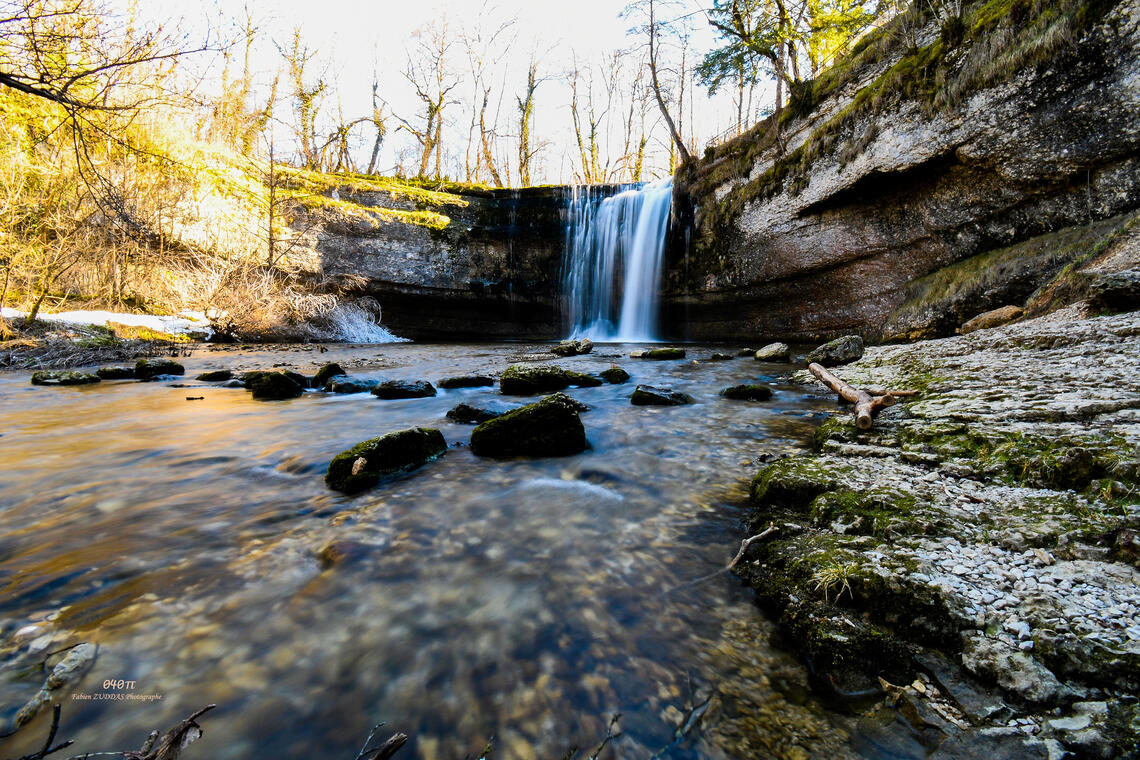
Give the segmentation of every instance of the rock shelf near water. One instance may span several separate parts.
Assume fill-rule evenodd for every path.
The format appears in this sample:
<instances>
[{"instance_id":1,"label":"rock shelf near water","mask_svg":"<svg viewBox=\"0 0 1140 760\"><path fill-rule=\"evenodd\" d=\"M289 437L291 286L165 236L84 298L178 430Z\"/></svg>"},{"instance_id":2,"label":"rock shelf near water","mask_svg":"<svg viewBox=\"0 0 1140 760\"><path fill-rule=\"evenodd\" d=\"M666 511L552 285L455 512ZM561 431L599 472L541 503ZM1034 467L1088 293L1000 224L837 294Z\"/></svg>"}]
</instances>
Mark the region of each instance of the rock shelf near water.
<instances>
[{"instance_id":1,"label":"rock shelf near water","mask_svg":"<svg viewBox=\"0 0 1140 760\"><path fill-rule=\"evenodd\" d=\"M1140 729L1140 573L1133 545L1140 520L1140 382L1134 370L1140 351L1140 313L1082 320L1073 308L1044 318L912 345L875 347L839 373L855 387L914 387L923 394L882 412L873 431L858 432L846 410L824 424L815 434L814 451L771 462L752 481L753 534L774 523L779 532L752 548L735 571L753 586L821 676L847 693L878 689L877 677L903 686L891 697L927 705L935 692L950 700L925 714L933 744L978 741L989 757L1059 757L1063 749L1091 757L1124 756L1135 751ZM946 659L945 667L930 668L929 655ZM995 731L1009 731L1008 738L994 744Z\"/></svg>"}]
</instances>

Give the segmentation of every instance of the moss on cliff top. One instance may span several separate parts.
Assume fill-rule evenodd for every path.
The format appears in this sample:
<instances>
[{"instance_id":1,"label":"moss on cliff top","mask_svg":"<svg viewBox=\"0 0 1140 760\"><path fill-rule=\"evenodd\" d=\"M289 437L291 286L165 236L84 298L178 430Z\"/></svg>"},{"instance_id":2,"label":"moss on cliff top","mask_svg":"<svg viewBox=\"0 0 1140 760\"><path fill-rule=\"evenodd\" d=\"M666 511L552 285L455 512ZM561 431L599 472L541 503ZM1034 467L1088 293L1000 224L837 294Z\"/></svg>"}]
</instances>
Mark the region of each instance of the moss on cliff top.
<instances>
[{"instance_id":1,"label":"moss on cliff top","mask_svg":"<svg viewBox=\"0 0 1140 760\"><path fill-rule=\"evenodd\" d=\"M455 183L430 183L425 180L412 180L354 174L333 174L289 167L277 167L285 187L297 191L328 195L334 191L350 193L387 193L393 198L412 202L419 208L425 207L436 208L449 206L462 208L468 206L468 201L458 194L465 189L486 189L479 186L462 186Z\"/></svg>"},{"instance_id":2,"label":"moss on cliff top","mask_svg":"<svg viewBox=\"0 0 1140 760\"><path fill-rule=\"evenodd\" d=\"M327 196L292 190L282 191L283 196L294 199L310 211L331 211L351 221L372 224L378 221L402 223L437 230L445 229L451 222L449 216L430 210L405 210L365 205L343 200L335 200Z\"/></svg>"}]
</instances>

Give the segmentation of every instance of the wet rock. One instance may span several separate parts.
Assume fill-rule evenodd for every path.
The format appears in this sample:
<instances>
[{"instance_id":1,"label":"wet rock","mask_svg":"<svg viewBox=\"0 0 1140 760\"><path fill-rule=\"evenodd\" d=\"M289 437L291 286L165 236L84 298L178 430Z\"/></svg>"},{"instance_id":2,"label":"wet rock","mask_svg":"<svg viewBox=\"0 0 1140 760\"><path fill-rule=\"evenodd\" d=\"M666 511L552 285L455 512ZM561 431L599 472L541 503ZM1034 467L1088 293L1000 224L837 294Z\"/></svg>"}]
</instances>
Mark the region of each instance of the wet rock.
<instances>
[{"instance_id":1,"label":"wet rock","mask_svg":"<svg viewBox=\"0 0 1140 760\"><path fill-rule=\"evenodd\" d=\"M390 381L381 383L371 390L372 395L385 400L432 397L436 395L436 388L429 382L422 380L418 381Z\"/></svg>"},{"instance_id":2,"label":"wet rock","mask_svg":"<svg viewBox=\"0 0 1140 760\"><path fill-rule=\"evenodd\" d=\"M807 355L805 359L805 364L818 363L826 367L832 367L853 362L862 357L864 352L864 344L862 338L857 335L847 335L819 346Z\"/></svg>"},{"instance_id":3,"label":"wet rock","mask_svg":"<svg viewBox=\"0 0 1140 760\"><path fill-rule=\"evenodd\" d=\"M660 388L643 384L636 387L630 399L632 405L673 406L685 405L694 403L694 399L687 394L670 389Z\"/></svg>"},{"instance_id":4,"label":"wet rock","mask_svg":"<svg viewBox=\"0 0 1140 760\"><path fill-rule=\"evenodd\" d=\"M624 384L630 380L630 374L620 367L611 367L599 373L600 377L608 383L613 384Z\"/></svg>"},{"instance_id":5,"label":"wet rock","mask_svg":"<svg viewBox=\"0 0 1140 760\"><path fill-rule=\"evenodd\" d=\"M854 470L849 466L811 457L791 457L769 464L753 478L750 489L751 498L758 504L775 504L797 509L806 508L815 498L824 493L838 489L849 482Z\"/></svg>"},{"instance_id":6,"label":"wet rock","mask_svg":"<svg viewBox=\"0 0 1140 760\"><path fill-rule=\"evenodd\" d=\"M790 346L785 343L779 342L766 345L754 353L754 359L758 361L775 362L786 362L790 360L791 352Z\"/></svg>"},{"instance_id":7,"label":"wet rock","mask_svg":"<svg viewBox=\"0 0 1140 760\"><path fill-rule=\"evenodd\" d=\"M736 358L732 355L723 353L715 352L710 355L710 361L727 361Z\"/></svg>"},{"instance_id":8,"label":"wet rock","mask_svg":"<svg viewBox=\"0 0 1140 760\"><path fill-rule=\"evenodd\" d=\"M1024 309L1020 306L1008 305L981 313L961 325L959 332L964 335L978 330L991 328L1003 325L1021 317L1024 313Z\"/></svg>"},{"instance_id":9,"label":"wet rock","mask_svg":"<svg viewBox=\"0 0 1140 760\"><path fill-rule=\"evenodd\" d=\"M34 372L31 378L31 385L61 386L80 385L97 383L102 380L98 375L79 371L61 370L54 370L50 371L40 371Z\"/></svg>"},{"instance_id":10,"label":"wet rock","mask_svg":"<svg viewBox=\"0 0 1140 760\"><path fill-rule=\"evenodd\" d=\"M307 384L303 385L285 373L281 372L250 372L245 382L245 387L252 391L253 397L258 400L282 400L298 397L302 395Z\"/></svg>"},{"instance_id":11,"label":"wet rock","mask_svg":"<svg viewBox=\"0 0 1140 760\"><path fill-rule=\"evenodd\" d=\"M1140 308L1140 269L1131 269L1120 272L1097 274L1089 284L1090 303L1095 308L1113 311L1133 311Z\"/></svg>"},{"instance_id":12,"label":"wet rock","mask_svg":"<svg viewBox=\"0 0 1140 760\"><path fill-rule=\"evenodd\" d=\"M96 370L98 377L105 380L135 379L136 376L134 367L120 367L103 367Z\"/></svg>"},{"instance_id":13,"label":"wet rock","mask_svg":"<svg viewBox=\"0 0 1140 760\"><path fill-rule=\"evenodd\" d=\"M1054 755L1050 752L1044 742L1028 736L1015 728L989 728L976 731L969 731L950 738L939 746L937 752L931 756L935 760L1053 760Z\"/></svg>"},{"instance_id":14,"label":"wet rock","mask_svg":"<svg viewBox=\"0 0 1140 760\"><path fill-rule=\"evenodd\" d=\"M325 364L318 369L311 383L311 387L318 388L324 388L332 378L347 376L347 374L339 364L331 362Z\"/></svg>"},{"instance_id":15,"label":"wet rock","mask_svg":"<svg viewBox=\"0 0 1140 760\"><path fill-rule=\"evenodd\" d=\"M556 393L537 402L505 413L476 427L471 435L471 450L475 455L496 457L519 456L565 456L581 452L588 447L584 427L579 417L579 403L564 394Z\"/></svg>"},{"instance_id":16,"label":"wet rock","mask_svg":"<svg viewBox=\"0 0 1140 760\"><path fill-rule=\"evenodd\" d=\"M447 417L459 423L476 424L484 422L496 418L502 414L492 410L479 408L463 403L461 403L446 413Z\"/></svg>"},{"instance_id":17,"label":"wet rock","mask_svg":"<svg viewBox=\"0 0 1140 760\"><path fill-rule=\"evenodd\" d=\"M445 378L438 381L438 387L445 389L453 389L477 387L488 387L494 385L494 378L487 376L483 376L473 375L471 376L461 376Z\"/></svg>"},{"instance_id":18,"label":"wet rock","mask_svg":"<svg viewBox=\"0 0 1140 760\"><path fill-rule=\"evenodd\" d=\"M1003 717L1009 714L1010 708L997 696L989 693L974 681L957 665L936 652L926 650L917 654L914 659L932 679L937 687L955 703L967 718L975 723Z\"/></svg>"},{"instance_id":19,"label":"wet rock","mask_svg":"<svg viewBox=\"0 0 1140 760\"><path fill-rule=\"evenodd\" d=\"M571 371L567 371L567 376L570 380L570 384L577 387L597 387L603 385L602 379L589 374Z\"/></svg>"},{"instance_id":20,"label":"wet rock","mask_svg":"<svg viewBox=\"0 0 1140 760\"><path fill-rule=\"evenodd\" d=\"M742 348L737 351L736 356L739 357L744 357L753 356L756 350L749 348Z\"/></svg>"},{"instance_id":21,"label":"wet rock","mask_svg":"<svg viewBox=\"0 0 1140 760\"><path fill-rule=\"evenodd\" d=\"M240 379L236 379L229 380L222 383L220 387L225 388L245 388L245 384Z\"/></svg>"},{"instance_id":22,"label":"wet rock","mask_svg":"<svg viewBox=\"0 0 1140 760\"><path fill-rule=\"evenodd\" d=\"M526 395L562 390L572 385L571 378L563 368L552 365L535 365L515 364L508 367L500 378L500 393L508 395Z\"/></svg>"},{"instance_id":23,"label":"wet rock","mask_svg":"<svg viewBox=\"0 0 1140 760\"><path fill-rule=\"evenodd\" d=\"M551 352L559 356L565 357L586 354L592 351L593 347L593 343L588 339L580 340L566 340L551 349Z\"/></svg>"},{"instance_id":24,"label":"wet rock","mask_svg":"<svg viewBox=\"0 0 1140 760\"><path fill-rule=\"evenodd\" d=\"M722 390L720 395L733 400L762 401L770 399L773 394L772 389L766 385L756 384L747 384L730 387Z\"/></svg>"},{"instance_id":25,"label":"wet rock","mask_svg":"<svg viewBox=\"0 0 1140 760\"><path fill-rule=\"evenodd\" d=\"M993 681L1006 690L1029 702L1053 704L1060 700L1068 692L1052 672L1031 656L997 639L991 638L979 633L964 635L962 655L963 666L972 673L982 678Z\"/></svg>"},{"instance_id":26,"label":"wet rock","mask_svg":"<svg viewBox=\"0 0 1140 760\"><path fill-rule=\"evenodd\" d=\"M383 381L373 378L356 378L349 376L338 376L329 380L324 387L324 390L334 393L345 394L364 393L368 392L380 384Z\"/></svg>"},{"instance_id":27,"label":"wet rock","mask_svg":"<svg viewBox=\"0 0 1140 760\"><path fill-rule=\"evenodd\" d=\"M361 443L337 455L330 463L325 479L326 483L330 488L347 493L355 493L377 485L381 480L393 477L415 469L443 454L447 448L445 440L439 430L418 427L394 432Z\"/></svg>"},{"instance_id":28,"label":"wet rock","mask_svg":"<svg viewBox=\"0 0 1140 760\"><path fill-rule=\"evenodd\" d=\"M154 359L140 358L135 364L135 376L141 380L151 379L161 375L185 375L185 369L183 365L170 359Z\"/></svg>"},{"instance_id":29,"label":"wet rock","mask_svg":"<svg viewBox=\"0 0 1140 760\"><path fill-rule=\"evenodd\" d=\"M212 382L228 381L234 377L232 370L215 370L199 374L194 378L199 381Z\"/></svg>"},{"instance_id":30,"label":"wet rock","mask_svg":"<svg viewBox=\"0 0 1140 760\"><path fill-rule=\"evenodd\" d=\"M1117 750L1106 735L1106 724L1110 713L1107 702L1080 702L1072 705L1072 712L1068 716L1047 720L1047 726L1060 740L1065 747L1083 758L1110 758L1117 757Z\"/></svg>"},{"instance_id":31,"label":"wet rock","mask_svg":"<svg viewBox=\"0 0 1140 760\"><path fill-rule=\"evenodd\" d=\"M17 712L13 724L13 730L19 729L33 720L40 711L51 702L59 700L61 692L78 681L94 662L97 652L97 645L84 642L70 649L62 659L53 666L43 685L34 697Z\"/></svg>"},{"instance_id":32,"label":"wet rock","mask_svg":"<svg viewBox=\"0 0 1140 760\"><path fill-rule=\"evenodd\" d=\"M631 351L630 357L655 360L661 360L682 359L687 355L684 349L672 347L647 349Z\"/></svg>"},{"instance_id":33,"label":"wet rock","mask_svg":"<svg viewBox=\"0 0 1140 760\"><path fill-rule=\"evenodd\" d=\"M326 570L335 566L358 561L364 558L378 547L371 545L354 541L334 541L325 546L316 554L322 568Z\"/></svg>"}]
</instances>

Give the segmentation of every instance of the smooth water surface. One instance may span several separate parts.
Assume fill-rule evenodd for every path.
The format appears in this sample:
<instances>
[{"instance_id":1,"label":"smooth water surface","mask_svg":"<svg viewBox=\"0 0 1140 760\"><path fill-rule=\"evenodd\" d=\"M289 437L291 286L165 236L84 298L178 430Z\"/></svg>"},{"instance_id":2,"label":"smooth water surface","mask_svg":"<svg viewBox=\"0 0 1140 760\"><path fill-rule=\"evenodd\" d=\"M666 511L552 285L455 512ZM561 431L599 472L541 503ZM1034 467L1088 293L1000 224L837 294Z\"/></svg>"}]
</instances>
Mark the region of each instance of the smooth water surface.
<instances>
[{"instance_id":1,"label":"smooth water surface","mask_svg":"<svg viewBox=\"0 0 1140 760\"><path fill-rule=\"evenodd\" d=\"M769 643L772 627L728 574L685 586L723 566L739 546L746 481L761 454L789 448L808 437L814 418L831 404L786 381L780 367L743 359L727 362L650 362L625 359L631 346L598 346L592 354L557 363L593 373L616 363L634 375L631 384L568 391L593 408L582 416L593 449L569 458L500 461L476 458L467 448L471 427L447 421L445 412L460 402L506 409L526 402L490 388L442 391L435 398L392 401L311 392L288 402L258 402L245 390L220 388L188 379L207 369L289 366L310 374L323 361L336 360L363 376L427 380L468 373L496 374L542 346L403 345L201 350L188 359L185 385L123 381L73 388L31 387L28 373L0 374L0 719L6 724L44 681L34 666L49 652L84 640L99 644L98 660L69 694L101 692L107 678L136 681L135 694L162 695L155 702L64 699L61 735L82 751L136 749L151 729L168 727L206 703L219 705L202 719L206 736L185 754L192 758L353 758L378 721L413 737L398 757L473 758L492 735L500 758L556 758L575 745L592 752L616 712L624 734L606 750L606 758L693 757L793 756L843 744L844 733L808 696L803 669ZM322 476L331 457L361 440L416 425L440 428L450 446L446 456L405 477L351 498L325 489ZM698 403L684 408L633 408L627 399L638 381L695 395ZM771 381L778 392L768 403L731 402L716 395L722 388L745 381ZM43 742L50 716L45 714L0 748L14 757ZM332 544L340 560L328 567L319 554ZM712 350L689 347L690 359Z\"/></svg>"}]
</instances>

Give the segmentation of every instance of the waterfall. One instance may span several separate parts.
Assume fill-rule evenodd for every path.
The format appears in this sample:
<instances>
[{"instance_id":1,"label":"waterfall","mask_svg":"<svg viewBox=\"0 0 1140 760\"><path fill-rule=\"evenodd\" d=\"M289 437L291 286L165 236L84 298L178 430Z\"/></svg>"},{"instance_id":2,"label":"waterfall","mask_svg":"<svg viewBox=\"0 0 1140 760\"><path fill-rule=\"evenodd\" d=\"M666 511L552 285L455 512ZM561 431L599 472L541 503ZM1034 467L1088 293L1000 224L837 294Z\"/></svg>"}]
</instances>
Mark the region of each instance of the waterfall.
<instances>
[{"instance_id":1,"label":"waterfall","mask_svg":"<svg viewBox=\"0 0 1140 760\"><path fill-rule=\"evenodd\" d=\"M564 283L571 337L604 342L644 342L657 340L658 296L665 239L671 207L672 189L670 178L641 187L627 185L614 195L605 195L609 188L575 187L571 199L567 229Z\"/></svg>"}]
</instances>

